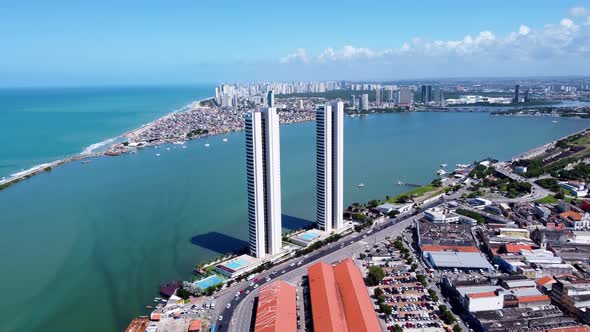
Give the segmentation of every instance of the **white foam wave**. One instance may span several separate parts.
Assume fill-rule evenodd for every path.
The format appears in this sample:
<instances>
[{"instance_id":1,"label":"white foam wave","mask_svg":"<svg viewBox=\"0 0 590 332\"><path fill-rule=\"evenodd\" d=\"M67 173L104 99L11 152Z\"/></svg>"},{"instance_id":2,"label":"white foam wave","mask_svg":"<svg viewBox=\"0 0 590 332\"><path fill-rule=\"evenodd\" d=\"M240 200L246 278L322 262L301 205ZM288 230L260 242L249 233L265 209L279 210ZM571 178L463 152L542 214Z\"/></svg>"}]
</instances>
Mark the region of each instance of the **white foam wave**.
<instances>
[{"instance_id":1,"label":"white foam wave","mask_svg":"<svg viewBox=\"0 0 590 332\"><path fill-rule=\"evenodd\" d=\"M118 137L114 137L116 138L112 138L96 143L90 145L83 150L81 154L91 154L98 150L99 149L104 147L113 143L117 140Z\"/></svg>"}]
</instances>

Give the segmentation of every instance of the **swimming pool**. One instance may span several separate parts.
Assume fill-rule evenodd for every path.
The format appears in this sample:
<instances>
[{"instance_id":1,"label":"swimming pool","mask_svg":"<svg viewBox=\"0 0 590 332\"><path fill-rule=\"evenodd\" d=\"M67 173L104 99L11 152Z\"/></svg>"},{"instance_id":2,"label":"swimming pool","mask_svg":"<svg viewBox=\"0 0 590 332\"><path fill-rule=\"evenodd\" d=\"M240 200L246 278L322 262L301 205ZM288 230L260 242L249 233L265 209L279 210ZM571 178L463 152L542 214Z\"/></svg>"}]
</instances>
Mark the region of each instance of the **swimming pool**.
<instances>
[{"instance_id":1,"label":"swimming pool","mask_svg":"<svg viewBox=\"0 0 590 332\"><path fill-rule=\"evenodd\" d=\"M224 279L221 277L217 275L213 275L195 282L194 284L201 289L205 289L209 287L218 285L219 284L223 283Z\"/></svg>"},{"instance_id":2,"label":"swimming pool","mask_svg":"<svg viewBox=\"0 0 590 332\"><path fill-rule=\"evenodd\" d=\"M236 260L226 263L228 264L223 264L227 267L235 271L244 266L248 265L248 262L242 259L236 259Z\"/></svg>"},{"instance_id":3,"label":"swimming pool","mask_svg":"<svg viewBox=\"0 0 590 332\"><path fill-rule=\"evenodd\" d=\"M299 235L299 237L306 241L311 241L315 239L320 236L320 234L316 232L306 232L304 233Z\"/></svg>"}]
</instances>

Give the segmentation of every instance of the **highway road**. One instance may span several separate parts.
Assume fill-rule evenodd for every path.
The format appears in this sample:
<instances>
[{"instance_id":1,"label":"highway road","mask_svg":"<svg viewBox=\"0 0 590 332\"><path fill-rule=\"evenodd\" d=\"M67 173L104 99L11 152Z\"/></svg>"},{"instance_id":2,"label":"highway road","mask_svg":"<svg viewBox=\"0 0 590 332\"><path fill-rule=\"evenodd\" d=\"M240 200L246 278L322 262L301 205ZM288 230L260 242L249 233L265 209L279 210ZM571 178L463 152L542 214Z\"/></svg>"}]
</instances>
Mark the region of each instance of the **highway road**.
<instances>
[{"instance_id":1,"label":"highway road","mask_svg":"<svg viewBox=\"0 0 590 332\"><path fill-rule=\"evenodd\" d=\"M216 309L212 316L217 324L217 331L249 331L253 313L254 302L259 292L259 286L277 279L286 281L294 285L299 286L303 276L307 275L307 268L311 265L320 261L331 263L339 261L345 258L349 258L363 251L366 245L376 243L384 240L386 236L395 237L400 234L406 228L411 225L415 218L422 218L422 213L415 210L375 225L370 229L348 235L337 241L319 249L305 256L294 258L286 262L273 267L257 276L251 281L239 283L219 292L215 297ZM457 193L439 201L434 202L422 207L422 210L439 205L448 200L456 199L460 194ZM257 289L250 285L251 283L258 284ZM235 296L240 290L244 291L239 296ZM301 298L300 287L298 287L298 293ZM270 281L265 280L270 276ZM303 310L302 305L298 310ZM230 308L226 307L229 302ZM255 278L259 281L254 282Z\"/></svg>"}]
</instances>

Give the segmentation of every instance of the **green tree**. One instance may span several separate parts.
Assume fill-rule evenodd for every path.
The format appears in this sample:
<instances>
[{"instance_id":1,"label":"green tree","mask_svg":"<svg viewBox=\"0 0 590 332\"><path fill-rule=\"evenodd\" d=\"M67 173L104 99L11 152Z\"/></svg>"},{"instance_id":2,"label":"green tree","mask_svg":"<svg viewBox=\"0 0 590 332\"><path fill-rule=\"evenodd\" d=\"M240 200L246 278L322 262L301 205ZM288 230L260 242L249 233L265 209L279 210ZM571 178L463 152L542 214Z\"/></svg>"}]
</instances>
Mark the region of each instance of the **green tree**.
<instances>
[{"instance_id":1,"label":"green tree","mask_svg":"<svg viewBox=\"0 0 590 332\"><path fill-rule=\"evenodd\" d=\"M395 325L392 330L392 332L403 332L403 328L401 326L397 325Z\"/></svg>"},{"instance_id":2,"label":"green tree","mask_svg":"<svg viewBox=\"0 0 590 332\"><path fill-rule=\"evenodd\" d=\"M381 303L379 306L380 309L384 314L388 316L392 314L392 307L384 303Z\"/></svg>"},{"instance_id":3,"label":"green tree","mask_svg":"<svg viewBox=\"0 0 590 332\"><path fill-rule=\"evenodd\" d=\"M367 277L368 285L373 286L379 285L385 276L385 272L384 271L381 267L375 266L370 266L369 269Z\"/></svg>"},{"instance_id":4,"label":"green tree","mask_svg":"<svg viewBox=\"0 0 590 332\"><path fill-rule=\"evenodd\" d=\"M454 324L453 331L454 332L462 332L462 330L460 326L458 325L460 324L456 324L455 326Z\"/></svg>"}]
</instances>

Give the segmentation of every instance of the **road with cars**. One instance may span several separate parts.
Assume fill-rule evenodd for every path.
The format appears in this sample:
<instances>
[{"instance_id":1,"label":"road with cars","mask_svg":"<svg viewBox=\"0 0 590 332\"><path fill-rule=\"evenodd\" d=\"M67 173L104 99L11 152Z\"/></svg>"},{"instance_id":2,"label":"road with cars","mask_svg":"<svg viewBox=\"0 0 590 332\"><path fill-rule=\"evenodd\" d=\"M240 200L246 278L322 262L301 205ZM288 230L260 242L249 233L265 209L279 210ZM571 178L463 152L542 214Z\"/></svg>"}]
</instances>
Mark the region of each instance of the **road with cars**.
<instances>
[{"instance_id":1,"label":"road with cars","mask_svg":"<svg viewBox=\"0 0 590 332\"><path fill-rule=\"evenodd\" d=\"M213 300L217 305L212 318L217 317L217 331L248 331L253 318L253 308L261 286L276 279L284 280L294 285L299 286L303 276L307 275L307 268L311 265L320 261L331 263L339 261L345 258L349 258L363 251L364 246L384 240L386 236L394 237L401 233L404 229L411 225L414 220L423 217L421 212L414 210L394 218L384 221L360 232L350 234L335 242L325 246L307 255L284 262L258 275L254 279L236 284L218 293ZM422 210L440 205L449 199L456 199L459 194L455 194L421 207ZM299 304L299 311L303 310L301 288L297 287L300 298Z\"/></svg>"}]
</instances>

